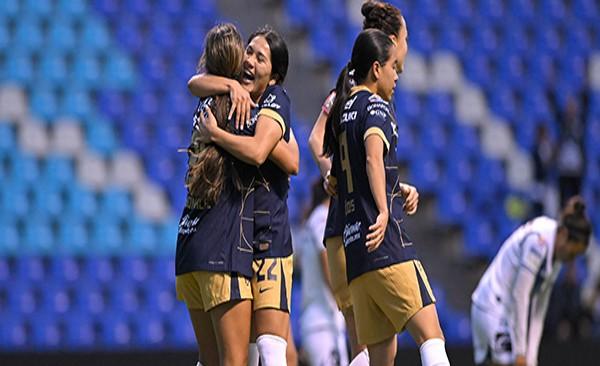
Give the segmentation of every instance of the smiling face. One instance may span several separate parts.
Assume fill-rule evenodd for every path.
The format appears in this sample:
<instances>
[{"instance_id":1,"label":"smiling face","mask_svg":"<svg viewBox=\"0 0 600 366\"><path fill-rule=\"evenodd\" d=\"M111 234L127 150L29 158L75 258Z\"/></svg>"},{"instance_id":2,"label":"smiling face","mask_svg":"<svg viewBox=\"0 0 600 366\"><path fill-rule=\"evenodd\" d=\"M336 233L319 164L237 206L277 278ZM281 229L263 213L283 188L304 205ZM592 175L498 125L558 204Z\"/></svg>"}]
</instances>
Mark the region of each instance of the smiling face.
<instances>
[{"instance_id":1,"label":"smiling face","mask_svg":"<svg viewBox=\"0 0 600 366\"><path fill-rule=\"evenodd\" d=\"M253 99L258 100L268 86L274 84L275 80L272 77L271 51L267 40L262 36L256 36L251 40L246 49L244 63L244 68L241 83L244 88L249 91Z\"/></svg>"}]
</instances>

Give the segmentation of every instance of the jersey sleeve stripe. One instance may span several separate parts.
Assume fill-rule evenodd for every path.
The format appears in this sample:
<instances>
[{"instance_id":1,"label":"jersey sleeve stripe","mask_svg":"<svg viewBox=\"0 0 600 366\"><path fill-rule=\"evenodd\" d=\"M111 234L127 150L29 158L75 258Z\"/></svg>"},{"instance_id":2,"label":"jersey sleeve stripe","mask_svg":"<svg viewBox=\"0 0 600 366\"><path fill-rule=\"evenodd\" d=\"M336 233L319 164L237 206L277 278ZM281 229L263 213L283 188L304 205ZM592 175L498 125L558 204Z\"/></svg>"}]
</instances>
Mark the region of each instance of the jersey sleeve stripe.
<instances>
[{"instance_id":1,"label":"jersey sleeve stripe","mask_svg":"<svg viewBox=\"0 0 600 366\"><path fill-rule=\"evenodd\" d=\"M370 126L364 134L364 135L363 139L366 140L369 136L374 134L380 137L383 141L386 147L386 150L389 150L390 144L385 135L385 134L382 129L381 129L377 127L371 127Z\"/></svg>"},{"instance_id":2,"label":"jersey sleeve stripe","mask_svg":"<svg viewBox=\"0 0 600 366\"><path fill-rule=\"evenodd\" d=\"M270 118L277 122L280 127L281 127L282 131L282 138L285 133L286 129L286 125L282 116L278 113L270 109L266 109L264 108L259 111L258 116L262 115Z\"/></svg>"}]
</instances>

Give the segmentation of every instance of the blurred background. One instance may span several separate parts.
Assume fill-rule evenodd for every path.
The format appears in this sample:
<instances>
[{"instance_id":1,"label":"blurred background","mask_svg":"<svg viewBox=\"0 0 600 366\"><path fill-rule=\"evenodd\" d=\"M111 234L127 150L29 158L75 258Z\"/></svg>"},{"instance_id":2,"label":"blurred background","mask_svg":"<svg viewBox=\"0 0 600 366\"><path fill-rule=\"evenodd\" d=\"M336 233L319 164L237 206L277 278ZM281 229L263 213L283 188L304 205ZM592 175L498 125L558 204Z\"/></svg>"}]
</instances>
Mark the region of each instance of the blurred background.
<instances>
[{"instance_id":1,"label":"blurred background","mask_svg":"<svg viewBox=\"0 0 600 366\"><path fill-rule=\"evenodd\" d=\"M301 148L301 173L292 179L289 204L296 246L307 240L303 222L310 199L310 185L319 175L307 146L308 133L340 69L348 60L352 43L361 28L361 0L0 0L0 365L53 364L194 365L195 339L184 304L175 300L174 254L178 221L185 199L186 154L176 150L188 146L196 100L188 92L186 82L194 74L206 31L219 21L235 22L245 37L260 25L271 23L287 40L292 62L285 85L293 101L293 128ZM458 365L471 365L469 311L470 295L487 264L508 234L524 221L539 214L556 215L563 199L577 192L585 197L596 232L600 229L600 0L392 0L404 13L409 29L409 57L394 98L398 110L400 143L397 152L403 166L404 180L416 186L421 194L419 214L405 221L416 242L435 292L451 360ZM597 295L600 273L599 245L593 242L587 256L566 267L554 291L542 345L540 365L589 365L600 358L600 303ZM298 321L301 311L299 267L295 272L292 316L297 346L302 349ZM407 335L400 336L399 364L418 364L418 351Z\"/></svg>"}]
</instances>

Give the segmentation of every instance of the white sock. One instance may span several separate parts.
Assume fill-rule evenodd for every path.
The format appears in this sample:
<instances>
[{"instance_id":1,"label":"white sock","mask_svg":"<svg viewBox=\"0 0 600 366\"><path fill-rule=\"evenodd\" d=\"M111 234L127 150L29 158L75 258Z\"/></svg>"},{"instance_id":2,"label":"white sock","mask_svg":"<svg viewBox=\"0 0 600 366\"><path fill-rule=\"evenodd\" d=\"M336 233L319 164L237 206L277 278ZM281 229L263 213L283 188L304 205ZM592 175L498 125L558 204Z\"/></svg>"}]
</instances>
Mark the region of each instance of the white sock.
<instances>
[{"instance_id":1,"label":"white sock","mask_svg":"<svg viewBox=\"0 0 600 366\"><path fill-rule=\"evenodd\" d=\"M450 366L449 360L446 353L444 340L437 338L433 338L424 342L420 347L420 351L422 366Z\"/></svg>"},{"instance_id":2,"label":"white sock","mask_svg":"<svg viewBox=\"0 0 600 366\"><path fill-rule=\"evenodd\" d=\"M199 360L196 365L197 366L203 366L201 362Z\"/></svg>"},{"instance_id":3,"label":"white sock","mask_svg":"<svg viewBox=\"0 0 600 366\"><path fill-rule=\"evenodd\" d=\"M349 366L369 366L370 359L369 358L368 350L366 349L365 349L359 353L350 363Z\"/></svg>"},{"instance_id":4,"label":"white sock","mask_svg":"<svg viewBox=\"0 0 600 366\"><path fill-rule=\"evenodd\" d=\"M287 343L285 339L271 334L263 334L257 338L256 342L260 356L261 364L263 366L287 366L286 355Z\"/></svg>"},{"instance_id":5,"label":"white sock","mask_svg":"<svg viewBox=\"0 0 600 366\"><path fill-rule=\"evenodd\" d=\"M259 362L259 354L258 350L257 345L256 343L250 343L248 349L248 361L247 365L250 366L258 366Z\"/></svg>"}]
</instances>

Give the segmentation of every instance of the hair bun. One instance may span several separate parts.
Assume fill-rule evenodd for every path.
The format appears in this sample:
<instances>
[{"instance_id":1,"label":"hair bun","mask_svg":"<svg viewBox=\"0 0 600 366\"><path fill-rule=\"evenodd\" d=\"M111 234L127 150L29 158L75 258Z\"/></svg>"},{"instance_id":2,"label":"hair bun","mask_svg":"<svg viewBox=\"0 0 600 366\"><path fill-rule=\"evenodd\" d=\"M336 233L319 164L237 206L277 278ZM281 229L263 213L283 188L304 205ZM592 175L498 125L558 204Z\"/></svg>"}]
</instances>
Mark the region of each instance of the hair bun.
<instances>
[{"instance_id":1,"label":"hair bun","mask_svg":"<svg viewBox=\"0 0 600 366\"><path fill-rule=\"evenodd\" d=\"M574 196L569 199L565 207L565 213L569 213L581 216L585 215L586 205L582 197L580 196Z\"/></svg>"},{"instance_id":2,"label":"hair bun","mask_svg":"<svg viewBox=\"0 0 600 366\"><path fill-rule=\"evenodd\" d=\"M378 1L372 0L371 0L364 2L361 8L361 12L364 17L368 19L373 11L376 9L382 9L384 6L384 4Z\"/></svg>"}]
</instances>

